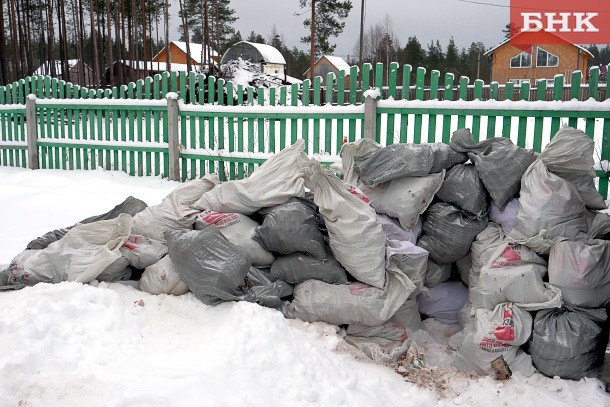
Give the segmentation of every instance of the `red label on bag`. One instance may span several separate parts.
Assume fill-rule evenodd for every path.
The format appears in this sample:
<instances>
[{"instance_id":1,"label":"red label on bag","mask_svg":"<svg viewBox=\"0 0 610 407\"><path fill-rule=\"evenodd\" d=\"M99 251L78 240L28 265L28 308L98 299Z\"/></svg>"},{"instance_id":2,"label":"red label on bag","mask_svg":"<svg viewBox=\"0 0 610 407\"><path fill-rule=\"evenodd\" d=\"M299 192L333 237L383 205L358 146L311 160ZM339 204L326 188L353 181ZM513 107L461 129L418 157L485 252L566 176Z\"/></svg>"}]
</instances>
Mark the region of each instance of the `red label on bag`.
<instances>
[{"instance_id":1,"label":"red label on bag","mask_svg":"<svg viewBox=\"0 0 610 407\"><path fill-rule=\"evenodd\" d=\"M607 1L593 0L510 0L510 44L525 50L536 44L559 44L563 43L580 44L607 44L610 37L610 5Z\"/></svg>"},{"instance_id":2,"label":"red label on bag","mask_svg":"<svg viewBox=\"0 0 610 407\"><path fill-rule=\"evenodd\" d=\"M212 211L205 211L201 213L200 217L202 221L208 224L216 226L218 228L222 228L239 222L238 214L232 213L220 213Z\"/></svg>"}]
</instances>

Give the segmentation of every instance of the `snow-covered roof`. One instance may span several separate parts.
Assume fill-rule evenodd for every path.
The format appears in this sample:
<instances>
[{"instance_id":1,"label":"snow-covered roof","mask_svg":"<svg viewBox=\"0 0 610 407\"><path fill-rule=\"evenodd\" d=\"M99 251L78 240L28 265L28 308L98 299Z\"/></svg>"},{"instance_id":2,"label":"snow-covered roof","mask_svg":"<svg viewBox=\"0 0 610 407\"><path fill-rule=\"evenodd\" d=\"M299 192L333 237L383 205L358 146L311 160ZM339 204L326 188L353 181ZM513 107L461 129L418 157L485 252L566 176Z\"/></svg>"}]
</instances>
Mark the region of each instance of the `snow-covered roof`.
<instances>
[{"instance_id":1,"label":"snow-covered roof","mask_svg":"<svg viewBox=\"0 0 610 407\"><path fill-rule=\"evenodd\" d=\"M338 56L325 55L323 58L326 58L330 63L336 67L338 71L342 71L346 73L346 75L349 75L351 67L349 65L344 59Z\"/></svg>"},{"instance_id":2,"label":"snow-covered roof","mask_svg":"<svg viewBox=\"0 0 610 407\"><path fill-rule=\"evenodd\" d=\"M507 43L512 39L510 38L509 38L484 53L485 56L490 55L494 51ZM568 41L565 42L568 43L578 48L589 55L592 58L594 58L593 54L585 48L577 44L573 44Z\"/></svg>"},{"instance_id":3,"label":"snow-covered roof","mask_svg":"<svg viewBox=\"0 0 610 407\"><path fill-rule=\"evenodd\" d=\"M51 69L53 62L55 65L55 71L58 76L62 74L62 60L56 60L54 61L48 61L44 63L37 69L36 69L32 75L47 75L51 73ZM69 69L71 69L80 61L77 59L71 59L67 61Z\"/></svg>"},{"instance_id":4,"label":"snow-covered roof","mask_svg":"<svg viewBox=\"0 0 610 407\"><path fill-rule=\"evenodd\" d=\"M202 56L203 44L196 43L192 42L189 42L190 53L191 57L199 64L202 64ZM178 41L171 41L173 44L186 54L187 54L186 42ZM207 51L208 55L212 57L217 57L219 54L214 49L210 48ZM160 52L152 58L155 59L160 53Z\"/></svg>"},{"instance_id":5,"label":"snow-covered roof","mask_svg":"<svg viewBox=\"0 0 610 407\"><path fill-rule=\"evenodd\" d=\"M241 41L235 44L231 48L243 45L249 46L255 48L260 54L262 58L264 63L286 64L285 58L283 56L276 48L270 45L250 42L246 41Z\"/></svg>"}]
</instances>

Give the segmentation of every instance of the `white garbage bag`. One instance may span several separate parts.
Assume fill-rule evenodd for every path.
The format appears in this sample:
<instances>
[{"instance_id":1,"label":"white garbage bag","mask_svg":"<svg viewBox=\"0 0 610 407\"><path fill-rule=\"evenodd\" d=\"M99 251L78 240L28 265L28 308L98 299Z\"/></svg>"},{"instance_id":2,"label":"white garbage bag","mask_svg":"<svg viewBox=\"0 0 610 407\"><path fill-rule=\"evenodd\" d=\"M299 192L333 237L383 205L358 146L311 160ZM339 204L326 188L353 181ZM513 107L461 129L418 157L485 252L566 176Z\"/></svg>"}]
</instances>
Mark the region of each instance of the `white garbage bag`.
<instances>
[{"instance_id":1,"label":"white garbage bag","mask_svg":"<svg viewBox=\"0 0 610 407\"><path fill-rule=\"evenodd\" d=\"M140 290L147 292L154 295L163 294L169 294L177 296L185 294L189 292L187 284L181 280L169 256L165 256L155 264L147 267L141 277L139 286Z\"/></svg>"}]
</instances>

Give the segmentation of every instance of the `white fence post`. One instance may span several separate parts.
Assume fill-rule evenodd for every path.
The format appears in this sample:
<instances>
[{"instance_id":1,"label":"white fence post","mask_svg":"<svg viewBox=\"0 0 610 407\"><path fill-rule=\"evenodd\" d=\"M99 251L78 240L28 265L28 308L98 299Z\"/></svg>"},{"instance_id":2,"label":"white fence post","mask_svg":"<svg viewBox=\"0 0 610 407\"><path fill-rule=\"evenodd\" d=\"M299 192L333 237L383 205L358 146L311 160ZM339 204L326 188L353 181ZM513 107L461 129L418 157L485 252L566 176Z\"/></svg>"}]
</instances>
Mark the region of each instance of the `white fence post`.
<instances>
[{"instance_id":1,"label":"white fence post","mask_svg":"<svg viewBox=\"0 0 610 407\"><path fill-rule=\"evenodd\" d=\"M368 94L365 98L364 126L364 138L375 140L376 138L376 110L377 102L374 98L369 95Z\"/></svg>"},{"instance_id":2,"label":"white fence post","mask_svg":"<svg viewBox=\"0 0 610 407\"><path fill-rule=\"evenodd\" d=\"M179 139L178 106L178 94L174 92L169 92L166 96L167 102L168 124L168 136L169 158L169 180L180 181L180 165L179 160L180 156L179 145Z\"/></svg>"},{"instance_id":3,"label":"white fence post","mask_svg":"<svg viewBox=\"0 0 610 407\"><path fill-rule=\"evenodd\" d=\"M37 97L33 94L29 94L26 99L26 116L27 138L28 162L28 168L33 169L39 169L39 158L37 146L37 138L38 128L36 108L36 103Z\"/></svg>"}]
</instances>

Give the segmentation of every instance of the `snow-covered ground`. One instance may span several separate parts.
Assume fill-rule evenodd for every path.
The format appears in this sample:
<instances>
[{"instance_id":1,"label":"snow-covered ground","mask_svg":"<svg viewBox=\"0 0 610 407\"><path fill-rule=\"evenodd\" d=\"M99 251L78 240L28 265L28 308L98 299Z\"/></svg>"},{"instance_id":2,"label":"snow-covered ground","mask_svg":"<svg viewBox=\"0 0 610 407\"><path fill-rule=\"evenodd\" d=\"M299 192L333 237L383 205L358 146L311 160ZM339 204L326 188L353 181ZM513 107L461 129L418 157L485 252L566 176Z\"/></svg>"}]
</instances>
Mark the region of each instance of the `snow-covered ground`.
<instances>
[{"instance_id":1,"label":"snow-covered ground","mask_svg":"<svg viewBox=\"0 0 610 407\"><path fill-rule=\"evenodd\" d=\"M189 294L179 297L150 295L126 284L94 284L63 283L55 285L41 284L18 291L0 291L0 406L311 406L451 406L610 406L610 399L599 380L585 379L578 382L548 378L538 374L526 378L517 374L505 382L458 372L450 366L453 355L446 345L447 339L459 328L428 319L412 337L423 349L428 368L414 371L404 379L390 367L373 363L337 336L336 326L285 319L279 312L250 303L227 303L214 307L206 306ZM6 264L34 238L52 229L70 225L86 217L107 211L131 194L153 206L178 184L154 177L134 178L118 172L29 170L0 167L0 264Z\"/></svg>"}]
</instances>

